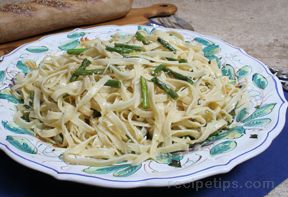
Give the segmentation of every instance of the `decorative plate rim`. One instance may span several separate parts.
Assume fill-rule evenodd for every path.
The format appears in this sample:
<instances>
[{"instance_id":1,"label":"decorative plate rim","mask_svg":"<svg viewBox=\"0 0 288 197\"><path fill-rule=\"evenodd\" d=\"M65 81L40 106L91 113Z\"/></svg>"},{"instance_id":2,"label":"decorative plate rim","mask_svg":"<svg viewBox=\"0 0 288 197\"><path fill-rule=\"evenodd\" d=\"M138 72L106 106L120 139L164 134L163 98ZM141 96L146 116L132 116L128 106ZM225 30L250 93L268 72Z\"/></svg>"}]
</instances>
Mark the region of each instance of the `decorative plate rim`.
<instances>
[{"instance_id":1,"label":"decorative plate rim","mask_svg":"<svg viewBox=\"0 0 288 197\"><path fill-rule=\"evenodd\" d=\"M167 177L159 177L147 178L136 180L113 180L100 177L68 172L60 172L48 166L36 162L22 156L0 141L0 148L11 158L17 162L27 167L47 174L59 180L71 181L93 185L114 188L127 188L144 187L151 186L149 187L172 186L191 182L218 174L226 173L230 171L239 164L260 154L270 146L273 140L277 137L284 127L286 119L286 112L288 105L288 103L285 98L280 81L273 75L265 64L245 52L242 48L236 47L228 42L215 36L205 35L193 31L180 29L181 31L200 36L208 39L217 40L237 50L242 54L250 59L259 63L273 80L277 94L282 102L279 108L277 121L273 128L268 132L264 140L257 146L234 157L225 163L215 165L193 172L189 171L189 173L182 175ZM57 33L44 36L32 42L27 43L18 47L9 53L0 57L0 63L6 57L13 55L14 53L28 45L38 42L49 37L65 34L76 31L81 30L82 28L76 28L70 31ZM125 28L138 26L136 25L124 25L120 26L114 25L104 25L106 26L101 26L89 28L83 28L85 30L95 30L103 28L123 27ZM156 28L162 29L173 30L172 28L158 27ZM281 116L279 115L284 113L285 115ZM92 182L90 178L94 178ZM162 181L156 181L158 180L164 180Z\"/></svg>"}]
</instances>

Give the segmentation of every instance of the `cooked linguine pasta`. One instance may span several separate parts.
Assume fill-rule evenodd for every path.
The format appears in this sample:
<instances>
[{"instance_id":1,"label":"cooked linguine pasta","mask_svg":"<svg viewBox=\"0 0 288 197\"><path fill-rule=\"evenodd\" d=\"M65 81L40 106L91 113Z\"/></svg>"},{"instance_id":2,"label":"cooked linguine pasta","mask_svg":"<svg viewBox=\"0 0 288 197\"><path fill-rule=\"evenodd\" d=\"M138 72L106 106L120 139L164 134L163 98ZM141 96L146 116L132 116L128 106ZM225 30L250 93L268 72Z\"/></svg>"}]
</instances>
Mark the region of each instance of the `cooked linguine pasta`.
<instances>
[{"instance_id":1,"label":"cooked linguine pasta","mask_svg":"<svg viewBox=\"0 0 288 197\"><path fill-rule=\"evenodd\" d=\"M244 102L242 90L222 74L215 61L209 61L204 57L201 46L195 42L185 42L183 36L175 32L167 32L156 30L150 34L140 30L134 35L127 35L115 34L109 41L83 39L79 47L59 56L46 56L38 67L25 76L18 75L13 90L14 95L23 99L24 103L17 106L17 111L14 120L19 126L30 129L40 138L57 146L66 148L63 157L64 161L73 164L96 166L112 165L119 162L140 163L148 159L154 159L160 154L181 151L187 151L191 145L201 142L220 129L228 127L233 121L236 106Z\"/></svg>"}]
</instances>

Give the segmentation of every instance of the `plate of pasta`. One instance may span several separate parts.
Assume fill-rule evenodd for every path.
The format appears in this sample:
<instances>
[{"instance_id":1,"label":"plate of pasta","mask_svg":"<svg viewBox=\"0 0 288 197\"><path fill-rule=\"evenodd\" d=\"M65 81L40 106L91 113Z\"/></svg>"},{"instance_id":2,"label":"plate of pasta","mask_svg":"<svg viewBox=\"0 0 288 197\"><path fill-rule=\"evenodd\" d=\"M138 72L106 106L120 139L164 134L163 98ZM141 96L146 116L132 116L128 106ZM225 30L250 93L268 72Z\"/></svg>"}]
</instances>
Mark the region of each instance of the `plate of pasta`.
<instances>
[{"instance_id":1,"label":"plate of pasta","mask_svg":"<svg viewBox=\"0 0 288 197\"><path fill-rule=\"evenodd\" d=\"M148 26L127 25L129 26L104 26L87 29L76 29L72 31L46 36L37 41L21 46L9 54L2 57L0 63L0 79L1 83L0 100L1 119L0 148L13 159L26 166L53 176L62 180L67 180L105 187L126 188L145 186L170 186L195 181L213 175L227 172L240 163L259 154L270 146L272 141L281 131L285 123L285 116L279 114L286 113L287 104L279 81L263 63L250 56L241 49L217 38L202 35L191 31Z\"/></svg>"}]
</instances>

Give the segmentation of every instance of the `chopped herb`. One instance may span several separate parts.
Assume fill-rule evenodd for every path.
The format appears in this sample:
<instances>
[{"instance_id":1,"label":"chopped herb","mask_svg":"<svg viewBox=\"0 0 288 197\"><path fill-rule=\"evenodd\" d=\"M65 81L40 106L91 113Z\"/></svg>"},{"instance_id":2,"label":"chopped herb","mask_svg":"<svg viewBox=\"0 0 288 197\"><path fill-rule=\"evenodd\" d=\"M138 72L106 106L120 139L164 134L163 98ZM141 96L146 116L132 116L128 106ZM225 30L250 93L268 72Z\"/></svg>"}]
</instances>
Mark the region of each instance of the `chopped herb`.
<instances>
[{"instance_id":1,"label":"chopped herb","mask_svg":"<svg viewBox=\"0 0 288 197\"><path fill-rule=\"evenodd\" d=\"M117 80L109 80L103 85L108 86L115 88L121 88L121 82Z\"/></svg>"},{"instance_id":2,"label":"chopped herb","mask_svg":"<svg viewBox=\"0 0 288 197\"><path fill-rule=\"evenodd\" d=\"M24 104L24 106L23 104L24 108L29 109L31 109L31 105L28 105Z\"/></svg>"},{"instance_id":3,"label":"chopped herb","mask_svg":"<svg viewBox=\"0 0 288 197\"><path fill-rule=\"evenodd\" d=\"M187 60L185 59L179 59L179 61L178 59L179 63L187 63Z\"/></svg>"},{"instance_id":4,"label":"chopped herb","mask_svg":"<svg viewBox=\"0 0 288 197\"><path fill-rule=\"evenodd\" d=\"M21 118L27 122L30 122L29 113L24 113L22 117Z\"/></svg>"},{"instance_id":5,"label":"chopped herb","mask_svg":"<svg viewBox=\"0 0 288 197\"><path fill-rule=\"evenodd\" d=\"M178 61L178 60L174 58L167 57L165 58L169 61Z\"/></svg>"},{"instance_id":6,"label":"chopped herb","mask_svg":"<svg viewBox=\"0 0 288 197\"><path fill-rule=\"evenodd\" d=\"M101 112L97 111L98 110L93 110L93 118L96 118L101 117Z\"/></svg>"},{"instance_id":7,"label":"chopped herb","mask_svg":"<svg viewBox=\"0 0 288 197\"><path fill-rule=\"evenodd\" d=\"M182 58L178 60L178 59L166 57L167 60L170 61L178 61L180 63L187 63L187 60L186 59L182 59Z\"/></svg>"},{"instance_id":8,"label":"chopped herb","mask_svg":"<svg viewBox=\"0 0 288 197\"><path fill-rule=\"evenodd\" d=\"M34 96L34 91L30 91L29 94L30 101L31 99L33 102Z\"/></svg>"}]
</instances>

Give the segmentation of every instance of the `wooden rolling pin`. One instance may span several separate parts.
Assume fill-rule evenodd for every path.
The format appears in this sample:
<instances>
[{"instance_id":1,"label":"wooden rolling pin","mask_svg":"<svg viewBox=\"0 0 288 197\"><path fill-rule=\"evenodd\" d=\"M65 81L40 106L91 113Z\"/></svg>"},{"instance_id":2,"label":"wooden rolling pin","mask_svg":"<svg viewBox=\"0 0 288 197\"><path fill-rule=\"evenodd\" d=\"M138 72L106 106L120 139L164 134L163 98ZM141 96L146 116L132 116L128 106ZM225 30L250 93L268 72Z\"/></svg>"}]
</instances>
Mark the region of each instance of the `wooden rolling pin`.
<instances>
[{"instance_id":1,"label":"wooden rolling pin","mask_svg":"<svg viewBox=\"0 0 288 197\"><path fill-rule=\"evenodd\" d=\"M93 24L118 18L125 16L131 8L133 0L89 0L91 1L83 0L29 0L31 1L17 3L5 4L0 7L0 43L16 40L24 38L42 33L74 26L87 25Z\"/></svg>"},{"instance_id":2,"label":"wooden rolling pin","mask_svg":"<svg viewBox=\"0 0 288 197\"><path fill-rule=\"evenodd\" d=\"M149 18L153 17L174 15L177 10L177 8L175 5L171 4L156 4L149 7L141 8L134 8L130 10L130 11L125 17L107 22L88 26L83 26L80 28L84 28L102 25L116 25L137 24L145 24L149 22ZM40 35L12 42L11 42L0 44L0 56L8 53L19 46L28 42L30 42L38 39L47 34L44 34ZM60 30L63 31L68 31L74 28L70 28L68 29ZM55 31L51 33L55 33L60 32L60 31Z\"/></svg>"}]
</instances>

